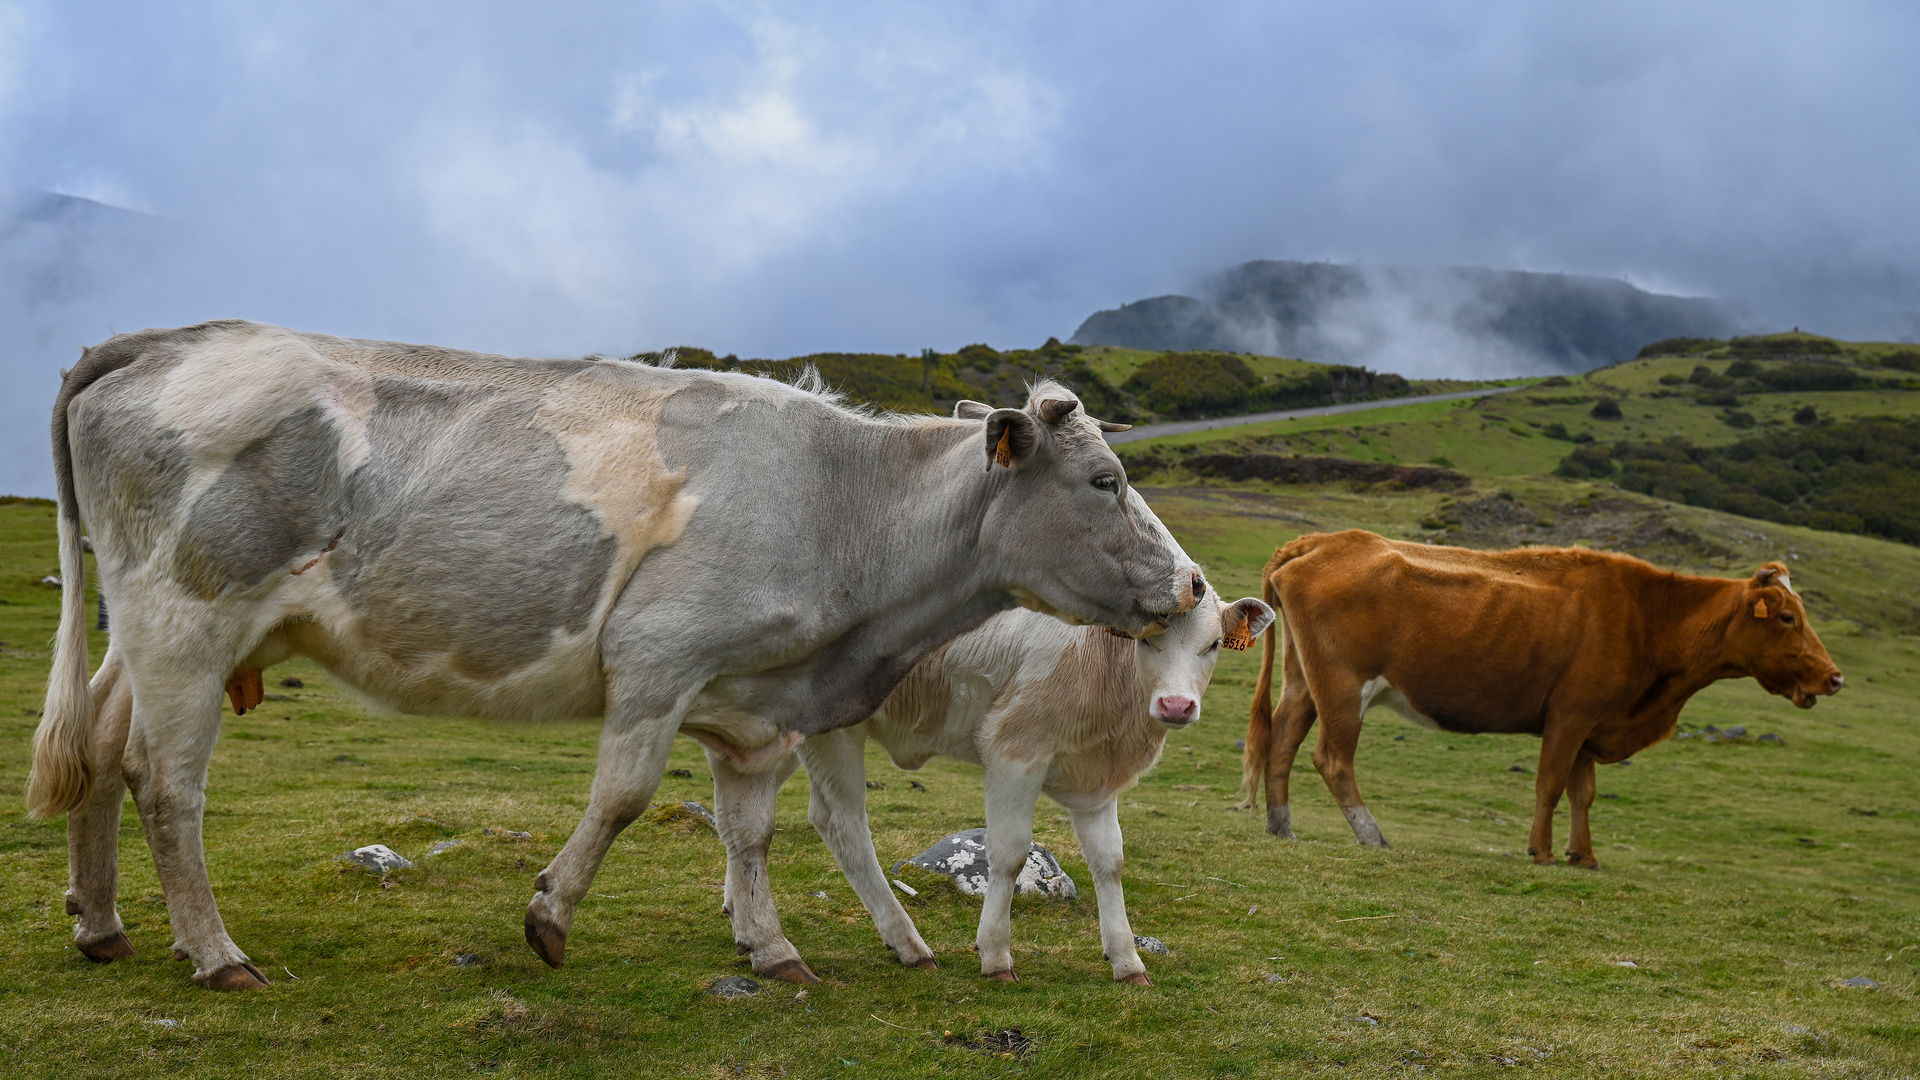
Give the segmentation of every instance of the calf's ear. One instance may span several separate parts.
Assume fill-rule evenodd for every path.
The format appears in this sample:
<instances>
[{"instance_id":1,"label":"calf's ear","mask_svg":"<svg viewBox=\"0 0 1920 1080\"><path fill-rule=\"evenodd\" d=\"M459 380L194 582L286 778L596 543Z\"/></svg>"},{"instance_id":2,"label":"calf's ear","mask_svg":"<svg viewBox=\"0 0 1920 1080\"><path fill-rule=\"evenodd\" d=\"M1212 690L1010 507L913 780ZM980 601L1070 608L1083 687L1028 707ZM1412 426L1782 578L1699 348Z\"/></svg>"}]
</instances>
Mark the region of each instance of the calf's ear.
<instances>
[{"instance_id":1,"label":"calf's ear","mask_svg":"<svg viewBox=\"0 0 1920 1080\"><path fill-rule=\"evenodd\" d=\"M953 416L958 419L972 420L985 418L994 411L992 406L976 401L963 399L956 402L954 407Z\"/></svg>"},{"instance_id":2,"label":"calf's ear","mask_svg":"<svg viewBox=\"0 0 1920 1080\"><path fill-rule=\"evenodd\" d=\"M1764 565L1757 570L1751 580L1752 587L1761 588L1776 584L1792 593L1789 571L1785 565L1777 560Z\"/></svg>"},{"instance_id":3,"label":"calf's ear","mask_svg":"<svg viewBox=\"0 0 1920 1080\"><path fill-rule=\"evenodd\" d=\"M1004 408L994 410L986 416L985 443L989 472L996 465L1012 469L1018 469L1030 463L1037 452L1039 437L1038 422L1024 410Z\"/></svg>"},{"instance_id":4,"label":"calf's ear","mask_svg":"<svg viewBox=\"0 0 1920 1080\"><path fill-rule=\"evenodd\" d=\"M1222 614L1223 632L1223 643L1226 647L1238 650L1246 650L1258 636L1270 628L1275 620L1275 614L1269 606L1257 598L1245 597L1227 606Z\"/></svg>"}]
</instances>

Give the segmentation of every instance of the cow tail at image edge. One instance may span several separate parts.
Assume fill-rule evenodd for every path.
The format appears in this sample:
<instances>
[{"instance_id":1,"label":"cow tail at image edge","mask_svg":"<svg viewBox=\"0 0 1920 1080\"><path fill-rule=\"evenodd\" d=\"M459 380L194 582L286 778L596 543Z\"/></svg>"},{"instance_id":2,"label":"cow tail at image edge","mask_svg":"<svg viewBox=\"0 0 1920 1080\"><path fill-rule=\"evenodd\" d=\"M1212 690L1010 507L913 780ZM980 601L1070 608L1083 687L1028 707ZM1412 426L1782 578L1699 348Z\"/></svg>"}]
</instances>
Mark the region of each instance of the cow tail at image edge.
<instances>
[{"instance_id":1,"label":"cow tail at image edge","mask_svg":"<svg viewBox=\"0 0 1920 1080\"><path fill-rule=\"evenodd\" d=\"M1263 642L1262 662L1253 700L1243 752L1243 780L1233 808L1243 810L1257 810L1260 787L1272 738L1273 705L1272 698L1272 677L1279 640L1286 631L1279 597L1274 581L1274 573L1287 558L1284 547L1274 552L1262 574L1262 598L1275 614L1274 624Z\"/></svg>"}]
</instances>

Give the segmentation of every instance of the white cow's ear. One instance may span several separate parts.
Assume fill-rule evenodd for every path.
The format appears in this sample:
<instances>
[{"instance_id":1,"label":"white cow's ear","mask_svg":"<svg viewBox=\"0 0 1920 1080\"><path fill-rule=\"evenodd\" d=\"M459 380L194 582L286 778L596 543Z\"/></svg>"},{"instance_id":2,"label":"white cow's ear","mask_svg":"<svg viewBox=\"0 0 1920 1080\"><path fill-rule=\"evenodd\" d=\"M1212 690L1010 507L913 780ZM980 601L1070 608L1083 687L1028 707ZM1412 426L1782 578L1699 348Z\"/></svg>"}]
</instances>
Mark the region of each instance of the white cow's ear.
<instances>
[{"instance_id":1,"label":"white cow's ear","mask_svg":"<svg viewBox=\"0 0 1920 1080\"><path fill-rule=\"evenodd\" d=\"M993 407L981 402L965 399L956 402L954 407L953 416L958 419L971 420L985 418L993 412Z\"/></svg>"},{"instance_id":2,"label":"white cow's ear","mask_svg":"<svg viewBox=\"0 0 1920 1080\"><path fill-rule=\"evenodd\" d=\"M1253 597L1245 597L1227 606L1222 615L1223 627L1226 637L1231 638L1238 635L1249 644L1272 626L1276 617L1272 609L1262 601Z\"/></svg>"},{"instance_id":3,"label":"white cow's ear","mask_svg":"<svg viewBox=\"0 0 1920 1080\"><path fill-rule=\"evenodd\" d=\"M994 410L986 417L985 445L989 471L997 465L1013 469L1022 468L1033 460L1038 447L1039 433L1038 422L1024 410L1004 408Z\"/></svg>"}]
</instances>

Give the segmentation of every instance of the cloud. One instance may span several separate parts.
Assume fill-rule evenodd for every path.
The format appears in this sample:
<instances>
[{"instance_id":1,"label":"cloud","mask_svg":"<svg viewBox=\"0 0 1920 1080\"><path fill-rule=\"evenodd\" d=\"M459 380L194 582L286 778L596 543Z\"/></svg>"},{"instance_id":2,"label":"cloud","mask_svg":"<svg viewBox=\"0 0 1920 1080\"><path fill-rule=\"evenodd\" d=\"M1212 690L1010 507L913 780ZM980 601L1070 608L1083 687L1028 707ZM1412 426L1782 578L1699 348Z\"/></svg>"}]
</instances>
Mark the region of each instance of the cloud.
<instances>
[{"instance_id":1,"label":"cloud","mask_svg":"<svg viewBox=\"0 0 1920 1080\"><path fill-rule=\"evenodd\" d=\"M48 299L46 243L15 242L0 216L0 313L12 329L0 366L1 490L46 491L51 484L39 435L57 367L108 330L237 315L332 332L553 355L695 343L747 354L1033 343L1126 300L1193 289L1228 265L1254 258L1493 266L1614 276L1745 301L1761 321L1852 334L1912 333L1920 268L1920 147L1909 115L1920 77L1906 55L1920 12L1892 3L1611 5L1225 4L573 4L126 5L93 0L0 3L0 202L59 191L145 212L165 238L128 245L93 234L83 290Z\"/></svg>"}]
</instances>

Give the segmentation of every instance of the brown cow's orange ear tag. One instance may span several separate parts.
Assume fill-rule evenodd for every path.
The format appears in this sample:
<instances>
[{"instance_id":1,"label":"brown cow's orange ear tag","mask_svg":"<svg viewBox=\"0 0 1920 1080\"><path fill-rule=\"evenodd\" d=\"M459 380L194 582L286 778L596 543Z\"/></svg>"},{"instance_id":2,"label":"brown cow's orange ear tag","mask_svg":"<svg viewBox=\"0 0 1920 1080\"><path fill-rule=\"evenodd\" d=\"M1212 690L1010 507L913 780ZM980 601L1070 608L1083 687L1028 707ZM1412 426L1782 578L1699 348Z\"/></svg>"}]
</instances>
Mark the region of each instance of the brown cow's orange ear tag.
<instances>
[{"instance_id":1,"label":"brown cow's orange ear tag","mask_svg":"<svg viewBox=\"0 0 1920 1080\"><path fill-rule=\"evenodd\" d=\"M1004 430L995 450L995 463L1001 466L1010 468L1012 459L1010 439L1011 435L1011 426Z\"/></svg>"},{"instance_id":2,"label":"brown cow's orange ear tag","mask_svg":"<svg viewBox=\"0 0 1920 1080\"><path fill-rule=\"evenodd\" d=\"M1769 610L1764 600L1756 600L1753 610L1754 617L1758 619L1765 619L1769 617Z\"/></svg>"}]
</instances>

